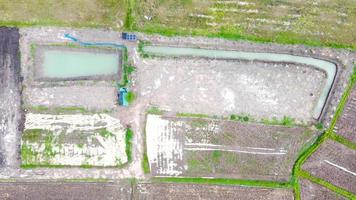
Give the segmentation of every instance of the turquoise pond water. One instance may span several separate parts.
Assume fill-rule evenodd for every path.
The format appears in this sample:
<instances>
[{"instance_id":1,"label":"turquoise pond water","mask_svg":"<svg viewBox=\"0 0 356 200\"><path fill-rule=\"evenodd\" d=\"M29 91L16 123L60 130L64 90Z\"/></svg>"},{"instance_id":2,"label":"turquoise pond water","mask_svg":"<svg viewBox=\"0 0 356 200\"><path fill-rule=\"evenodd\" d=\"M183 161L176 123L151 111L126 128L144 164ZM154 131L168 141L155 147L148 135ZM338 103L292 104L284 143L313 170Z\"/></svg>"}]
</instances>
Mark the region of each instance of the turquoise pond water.
<instances>
[{"instance_id":1,"label":"turquoise pond water","mask_svg":"<svg viewBox=\"0 0 356 200\"><path fill-rule=\"evenodd\" d=\"M310 57L276 53L260 53L248 52L236 51L214 50L191 48L165 47L163 46L145 46L143 50L148 54L166 56L170 56L174 57L179 56L192 56L214 58L232 59L255 60L277 62L286 62L299 63L312 66L325 72L327 76L327 78L321 94L315 107L313 113L313 118L318 119L322 112L324 105L327 100L329 92L332 87L336 73L337 68L334 63L323 60Z\"/></svg>"},{"instance_id":2,"label":"turquoise pond water","mask_svg":"<svg viewBox=\"0 0 356 200\"><path fill-rule=\"evenodd\" d=\"M110 75L117 74L119 69L119 58L118 54L114 53L105 53L87 52L55 50L47 50L44 52L43 71L43 76L46 78L70 78L83 77L103 75Z\"/></svg>"}]
</instances>

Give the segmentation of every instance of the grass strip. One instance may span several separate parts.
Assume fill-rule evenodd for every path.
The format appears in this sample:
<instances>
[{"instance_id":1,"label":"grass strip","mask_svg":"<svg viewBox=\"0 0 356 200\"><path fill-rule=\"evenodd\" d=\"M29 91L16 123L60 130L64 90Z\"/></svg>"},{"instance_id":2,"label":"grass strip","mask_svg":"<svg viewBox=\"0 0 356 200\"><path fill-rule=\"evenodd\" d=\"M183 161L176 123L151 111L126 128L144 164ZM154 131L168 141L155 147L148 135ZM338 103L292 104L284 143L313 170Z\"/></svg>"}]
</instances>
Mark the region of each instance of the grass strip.
<instances>
[{"instance_id":1,"label":"grass strip","mask_svg":"<svg viewBox=\"0 0 356 200\"><path fill-rule=\"evenodd\" d=\"M175 177L166 177L162 178L160 177L156 177L152 179L155 182L163 182L184 183L188 183L209 184L218 184L233 185L250 186L254 187L273 188L292 188L292 185L288 182L275 182L273 181L255 180L231 179L217 178L201 178L181 177L183 178Z\"/></svg>"},{"instance_id":2,"label":"grass strip","mask_svg":"<svg viewBox=\"0 0 356 200\"><path fill-rule=\"evenodd\" d=\"M356 195L355 195L348 191L344 189L334 185L320 178L316 177L312 175L308 172L304 170L300 170L298 173L299 176L307 179L313 182L314 183L318 184L325 187L334 192L350 199L356 199Z\"/></svg>"},{"instance_id":3,"label":"grass strip","mask_svg":"<svg viewBox=\"0 0 356 200\"><path fill-rule=\"evenodd\" d=\"M132 160L132 145L133 131L129 128L127 128L125 138L125 143L126 145L125 150L127 157L128 162L129 164Z\"/></svg>"},{"instance_id":4,"label":"grass strip","mask_svg":"<svg viewBox=\"0 0 356 200\"><path fill-rule=\"evenodd\" d=\"M341 136L334 133L333 132L330 136L330 138L337 142L338 142L346 146L351 149L356 150L356 144Z\"/></svg>"},{"instance_id":5,"label":"grass strip","mask_svg":"<svg viewBox=\"0 0 356 200\"><path fill-rule=\"evenodd\" d=\"M149 162L147 154L147 152L145 149L143 156L142 164L142 168L145 174L149 174L150 172Z\"/></svg>"},{"instance_id":6,"label":"grass strip","mask_svg":"<svg viewBox=\"0 0 356 200\"><path fill-rule=\"evenodd\" d=\"M209 118L210 116L206 114L202 114L186 113L177 113L176 116L179 117L185 117L200 118Z\"/></svg>"}]
</instances>

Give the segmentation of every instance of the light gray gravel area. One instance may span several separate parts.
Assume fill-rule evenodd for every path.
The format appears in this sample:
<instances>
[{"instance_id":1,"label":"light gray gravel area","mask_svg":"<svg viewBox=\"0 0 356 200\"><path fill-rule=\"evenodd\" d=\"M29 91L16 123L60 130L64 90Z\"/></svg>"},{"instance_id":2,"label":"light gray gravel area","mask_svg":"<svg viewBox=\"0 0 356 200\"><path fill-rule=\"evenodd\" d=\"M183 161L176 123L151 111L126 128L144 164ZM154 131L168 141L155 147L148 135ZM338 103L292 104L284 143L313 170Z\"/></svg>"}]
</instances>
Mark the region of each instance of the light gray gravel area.
<instances>
[{"instance_id":1,"label":"light gray gravel area","mask_svg":"<svg viewBox=\"0 0 356 200\"><path fill-rule=\"evenodd\" d=\"M26 105L36 106L59 107L83 107L89 110L109 110L115 108L117 104L117 89L113 86L98 86L94 85L90 86L86 86L74 85L75 86L40 87L34 87L26 88L23 93L23 98Z\"/></svg>"},{"instance_id":2,"label":"light gray gravel area","mask_svg":"<svg viewBox=\"0 0 356 200\"><path fill-rule=\"evenodd\" d=\"M334 85L330 93L320 120L325 126L329 126L331 120L344 90L346 87L356 59L356 52L344 49L338 49L314 47L310 47L303 45L285 45L269 43L256 43L242 40L236 41L217 38L195 37L184 37L186 36L169 37L157 35L149 35L141 33L138 33L138 37L142 40L147 41L154 45L161 45L177 47L191 47L211 49L230 50L253 52L283 53L300 56L307 56L334 62L338 67Z\"/></svg>"},{"instance_id":3,"label":"light gray gravel area","mask_svg":"<svg viewBox=\"0 0 356 200\"><path fill-rule=\"evenodd\" d=\"M309 66L281 63L275 63L253 62L234 60L224 60L193 58L155 58L151 59L144 59L140 64L137 71L140 94L142 98L148 98L151 104L166 110L182 113L201 113L203 114L223 116L234 114L246 114L258 119L275 117L280 119L287 116L306 122L311 121L312 117L312 113L325 81L325 73Z\"/></svg>"}]
</instances>

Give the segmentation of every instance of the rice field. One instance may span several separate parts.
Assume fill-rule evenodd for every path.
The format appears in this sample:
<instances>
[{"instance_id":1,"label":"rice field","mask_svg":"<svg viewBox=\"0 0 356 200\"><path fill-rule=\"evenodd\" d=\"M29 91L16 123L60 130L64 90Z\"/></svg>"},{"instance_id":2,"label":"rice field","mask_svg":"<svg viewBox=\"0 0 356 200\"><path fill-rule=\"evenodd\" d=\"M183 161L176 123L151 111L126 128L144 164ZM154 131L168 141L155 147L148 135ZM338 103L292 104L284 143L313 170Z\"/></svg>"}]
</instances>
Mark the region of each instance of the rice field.
<instances>
[{"instance_id":1,"label":"rice field","mask_svg":"<svg viewBox=\"0 0 356 200\"><path fill-rule=\"evenodd\" d=\"M356 48L355 37L353 30L356 20L356 5L354 1L341 0L307 1L295 1L291 0L283 1L260 1L256 0L220 1L216 1L210 0L206 1L194 0L187 1L183 0L176 1L170 0L162 2L155 0L138 0L137 6L135 10L136 24L136 29L148 32L155 32L169 35L182 34L188 34L217 36L238 39L243 38L261 41L275 41L285 43L304 43L312 45L327 45L336 47L340 46Z\"/></svg>"}]
</instances>

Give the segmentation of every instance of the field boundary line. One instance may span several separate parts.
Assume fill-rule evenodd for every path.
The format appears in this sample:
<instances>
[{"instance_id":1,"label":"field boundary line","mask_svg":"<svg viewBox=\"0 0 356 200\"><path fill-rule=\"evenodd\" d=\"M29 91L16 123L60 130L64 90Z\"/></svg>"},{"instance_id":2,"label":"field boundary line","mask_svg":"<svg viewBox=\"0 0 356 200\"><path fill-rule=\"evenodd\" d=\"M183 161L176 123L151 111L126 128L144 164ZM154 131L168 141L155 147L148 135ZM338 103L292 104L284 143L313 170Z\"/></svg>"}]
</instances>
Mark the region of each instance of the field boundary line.
<instances>
[{"instance_id":1,"label":"field boundary line","mask_svg":"<svg viewBox=\"0 0 356 200\"><path fill-rule=\"evenodd\" d=\"M351 141L340 135L338 135L333 132L330 137L330 139L331 139L351 149L356 150L356 143L354 143Z\"/></svg>"},{"instance_id":2,"label":"field boundary line","mask_svg":"<svg viewBox=\"0 0 356 200\"><path fill-rule=\"evenodd\" d=\"M282 182L272 181L262 180L240 179L236 179L214 178L205 178L185 177L154 177L152 178L153 182L161 182L182 183L190 183L205 184L226 185L232 185L249 186L253 187L270 188L287 188L291 189L292 185L288 182Z\"/></svg>"},{"instance_id":3,"label":"field boundary line","mask_svg":"<svg viewBox=\"0 0 356 200\"><path fill-rule=\"evenodd\" d=\"M336 193L348 198L352 199L356 198L356 195L351 192L348 191L331 183L320 178L314 176L308 172L304 170L300 170L298 173L299 176L304 178L312 182L322 186Z\"/></svg>"}]
</instances>

